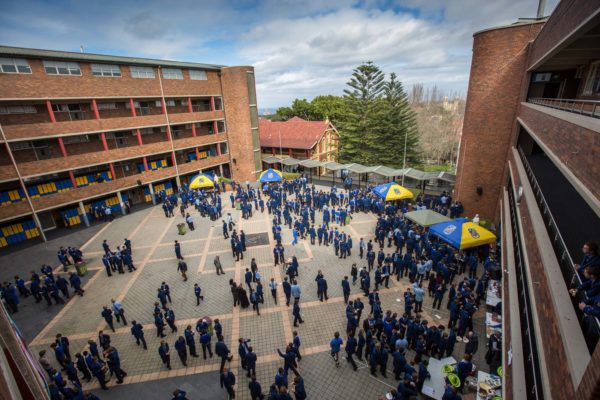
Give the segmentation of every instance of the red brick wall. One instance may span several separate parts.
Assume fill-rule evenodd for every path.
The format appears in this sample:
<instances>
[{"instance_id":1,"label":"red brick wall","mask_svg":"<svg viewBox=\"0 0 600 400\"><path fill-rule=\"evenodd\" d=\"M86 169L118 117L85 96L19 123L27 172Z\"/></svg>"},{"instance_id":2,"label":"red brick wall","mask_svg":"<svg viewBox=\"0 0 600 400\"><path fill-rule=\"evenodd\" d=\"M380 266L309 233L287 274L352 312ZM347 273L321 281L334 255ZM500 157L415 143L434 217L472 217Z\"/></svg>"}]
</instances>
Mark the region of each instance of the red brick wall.
<instances>
[{"instance_id":1,"label":"red brick wall","mask_svg":"<svg viewBox=\"0 0 600 400\"><path fill-rule=\"evenodd\" d=\"M577 399L586 400L595 400L600 398L600 345L597 345L583 377L577 390Z\"/></svg>"},{"instance_id":2,"label":"red brick wall","mask_svg":"<svg viewBox=\"0 0 600 400\"><path fill-rule=\"evenodd\" d=\"M473 55L463 129L455 191L455 198L463 203L467 215L472 216L477 213L484 219L494 219L497 215L498 200L500 195L507 150L509 148L516 112L521 95L521 80L524 73L527 59L527 43L535 37L541 28L542 24L532 24L485 31L474 35ZM476 191L476 187L482 187L483 193L480 197Z\"/></svg>"},{"instance_id":3,"label":"red brick wall","mask_svg":"<svg viewBox=\"0 0 600 400\"><path fill-rule=\"evenodd\" d=\"M573 173L596 197L600 199L600 164L598 160L600 153L600 134L552 116L531 108L526 105L521 105L518 115L523 121L540 139Z\"/></svg>"},{"instance_id":4,"label":"red brick wall","mask_svg":"<svg viewBox=\"0 0 600 400\"><path fill-rule=\"evenodd\" d=\"M249 103L249 97L247 83L247 71L254 72L253 67L232 67L222 69L223 98L228 131L230 151L232 160L235 159L231 164L233 179L240 181L248 180L252 181L256 180L255 171Z\"/></svg>"},{"instance_id":5,"label":"red brick wall","mask_svg":"<svg viewBox=\"0 0 600 400\"><path fill-rule=\"evenodd\" d=\"M46 75L41 60L28 59L29 63L32 69L32 74L0 74L0 92L4 98L42 98L79 97L83 98L104 97L112 98L114 97L161 96L157 67L154 69L155 79L136 79L131 77L128 66L121 65L122 78L96 77L92 75L90 63L80 63L82 76L62 76ZM218 71L207 71L207 81L190 80L188 73L184 69L184 80L162 80L165 96L187 96L197 93L208 95L217 95L221 93Z\"/></svg>"}]
</instances>

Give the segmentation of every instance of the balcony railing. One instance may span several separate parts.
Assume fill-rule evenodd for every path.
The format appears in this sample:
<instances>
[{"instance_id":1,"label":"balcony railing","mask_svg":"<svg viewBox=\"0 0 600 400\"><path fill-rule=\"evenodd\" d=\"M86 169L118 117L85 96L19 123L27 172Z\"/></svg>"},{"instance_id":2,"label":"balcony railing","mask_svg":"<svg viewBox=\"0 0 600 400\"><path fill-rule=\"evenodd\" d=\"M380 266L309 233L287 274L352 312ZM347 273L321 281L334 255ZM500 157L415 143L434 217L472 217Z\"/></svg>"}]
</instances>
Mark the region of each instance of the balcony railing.
<instances>
[{"instance_id":1,"label":"balcony railing","mask_svg":"<svg viewBox=\"0 0 600 400\"><path fill-rule=\"evenodd\" d=\"M557 257L565 283L568 288L576 287L582 283L580 277L575 269L573 261L545 199L536 178L522 149L519 147L518 151L540 210L555 253ZM585 318L590 320L591 323L587 324L584 320L584 316L578 305L581 301L587 300L583 291L579 291L578 297L571 299L575 310L589 350L591 355L592 354L600 337L600 321L596 318L590 316Z\"/></svg>"},{"instance_id":2,"label":"balcony railing","mask_svg":"<svg viewBox=\"0 0 600 400\"><path fill-rule=\"evenodd\" d=\"M530 98L527 102L534 104L552 108L573 113L600 119L600 101L573 99L563 99L541 98Z\"/></svg>"}]
</instances>

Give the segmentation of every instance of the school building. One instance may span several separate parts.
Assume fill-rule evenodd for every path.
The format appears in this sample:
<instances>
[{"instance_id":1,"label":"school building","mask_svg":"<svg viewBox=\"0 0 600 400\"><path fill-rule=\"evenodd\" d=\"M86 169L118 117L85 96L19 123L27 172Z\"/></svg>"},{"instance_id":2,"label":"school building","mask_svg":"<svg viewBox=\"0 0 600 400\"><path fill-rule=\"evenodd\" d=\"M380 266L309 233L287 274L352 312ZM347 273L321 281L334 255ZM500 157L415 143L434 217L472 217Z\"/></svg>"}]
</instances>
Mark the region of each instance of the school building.
<instances>
[{"instance_id":1,"label":"school building","mask_svg":"<svg viewBox=\"0 0 600 400\"><path fill-rule=\"evenodd\" d=\"M585 242L600 242L600 7L600 0L562 0L548 18L522 19L511 25L491 28L473 34L473 53L454 197L463 203L467 216L478 215L495 223L502 235L503 303L504 399L600 399L600 355L598 319L584 314L580 309L580 302L592 301L581 292L573 299L567 291L581 282L574 266L582 261L582 247Z\"/></svg>"},{"instance_id":2,"label":"school building","mask_svg":"<svg viewBox=\"0 0 600 400\"><path fill-rule=\"evenodd\" d=\"M72 225L90 223L95 206L109 206L117 213L125 202L136 204L153 201L155 191L171 193L200 171L240 180L254 180L261 167L254 68L246 66L229 67L218 65L0 46L0 155L0 247L43 236L44 232L62 226L65 220Z\"/></svg>"}]
</instances>

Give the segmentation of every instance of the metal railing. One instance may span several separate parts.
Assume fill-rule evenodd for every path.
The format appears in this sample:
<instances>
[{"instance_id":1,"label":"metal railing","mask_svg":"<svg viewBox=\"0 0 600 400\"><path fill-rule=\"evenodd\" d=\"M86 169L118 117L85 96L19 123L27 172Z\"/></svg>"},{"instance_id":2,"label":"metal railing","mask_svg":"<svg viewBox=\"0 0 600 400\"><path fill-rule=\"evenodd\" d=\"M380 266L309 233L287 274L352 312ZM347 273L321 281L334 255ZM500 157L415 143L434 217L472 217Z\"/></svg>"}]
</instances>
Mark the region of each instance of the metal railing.
<instances>
[{"instance_id":1,"label":"metal railing","mask_svg":"<svg viewBox=\"0 0 600 400\"><path fill-rule=\"evenodd\" d=\"M525 363L525 367L523 372L527 388L527 400L541 400L544 398L541 378L541 371L539 355L539 349L535 330L536 328L533 317L533 311L534 306L531 300L531 295L528 288L528 280L522 240L519 228L519 224L512 180L509 177L508 188L508 192L510 216L510 228L512 232L517 288L516 296L520 312L518 317L521 323L521 336L523 349L523 358Z\"/></svg>"},{"instance_id":2,"label":"metal railing","mask_svg":"<svg viewBox=\"0 0 600 400\"><path fill-rule=\"evenodd\" d=\"M575 99L564 99L542 98L530 98L527 102L534 104L582 115L600 119L600 101Z\"/></svg>"},{"instance_id":3,"label":"metal railing","mask_svg":"<svg viewBox=\"0 0 600 400\"><path fill-rule=\"evenodd\" d=\"M569 289L577 286L581 284L581 279L575 268L575 265L567 248L541 190L522 148L518 147L518 151L526 172L543 219L562 273L565 283ZM587 300L584 293L579 293L578 296L572 299L573 306L575 310L589 350L590 354L592 354L600 337L600 322L597 318L593 318L593 324L585 324L583 312L579 309L578 304L582 301Z\"/></svg>"}]
</instances>

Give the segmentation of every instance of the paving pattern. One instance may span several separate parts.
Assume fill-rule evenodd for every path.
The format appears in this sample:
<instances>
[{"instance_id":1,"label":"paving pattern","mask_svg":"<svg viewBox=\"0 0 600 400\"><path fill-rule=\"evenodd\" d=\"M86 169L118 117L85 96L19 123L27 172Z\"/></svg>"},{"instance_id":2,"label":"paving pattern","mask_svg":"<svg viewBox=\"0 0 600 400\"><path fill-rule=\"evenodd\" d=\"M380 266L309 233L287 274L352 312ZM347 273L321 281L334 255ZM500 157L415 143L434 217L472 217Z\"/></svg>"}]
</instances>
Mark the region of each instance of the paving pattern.
<instances>
[{"instance_id":1,"label":"paving pattern","mask_svg":"<svg viewBox=\"0 0 600 400\"><path fill-rule=\"evenodd\" d=\"M345 332L345 309L340 282L355 262L360 266L367 265L358 256L359 237L370 238L375 227L375 216L366 214L355 214L350 225L338 228L352 236L354 243L353 255L343 260L334 256L333 246L310 245L309 238L292 247L290 231L285 227L283 236L286 258L296 255L300 264L298 280L302 289L301 309L305 323L296 328L292 326L291 307L286 307L283 291L279 285L277 305L266 285L272 277L281 284L284 269L273 266L271 225L268 213L255 213L250 220L242 220L239 212L229 208L228 194L223 197L226 213L231 213L236 223L235 229L251 234L266 233L269 243L249 247L242 260L236 262L232 255L229 240L223 239L221 222L204 219L194 212L196 229L183 236L177 234L176 224L182 221L181 217L165 218L161 208L155 207L117 220L105 227L84 246L89 269L96 273L85 283L85 296L75 298L66 304L51 322L44 327L30 344L33 355L49 346L58 332L67 335L72 341L71 354L85 350L88 339L95 339L99 329L109 330L100 315L102 305L109 305L111 299L121 299L128 321L134 319L143 324L149 350L137 345L128 326L115 322L116 332L108 332L122 359L122 367L128 374L123 385L117 385L111 380L109 392L98 391L98 384L93 381L85 386L109 400L114 391L126 391L135 384L164 379L165 392L156 394L156 399L168 398L173 389L169 383L169 378L190 377L199 374L212 378L220 366L216 356L204 361L200 345L196 345L200 358L188 358L187 366L183 366L174 350L171 357L172 371L167 371L157 353L159 342L153 322L152 312L158 288L163 281L170 285L172 301L169 305L176 313L178 332L172 333L167 326L165 340L172 345L189 323L194 327L198 319L207 316L221 319L225 340L234 356L230 366L238 378L238 399L249 399L248 380L240 366L237 350L238 337L249 338L258 357L257 378L266 393L283 361L276 352L292 340L292 331L297 330L302 340L300 369L310 399L377 399L398 384L392 379L372 378L364 365L356 373L343 362L340 368L336 368L328 353L329 341L335 331ZM233 308L229 280L243 282L243 275L252 258L256 259L263 278L265 301L261 304L259 316L251 309ZM107 277L101 262L101 243L105 238L113 249L126 237L132 240L136 272ZM401 314L404 303L397 300L409 283L405 278L399 282L391 279L389 287L380 289L383 308ZM173 248L173 240L178 240L189 269L186 283L177 272L177 262ZM447 323L447 310L430 310L432 299L426 298L424 305L424 318L437 323ZM318 270L323 272L328 283L329 300L320 303L317 296L315 278ZM484 351L485 338L479 310L475 323L480 335L479 366L486 367L481 358ZM193 291L194 282L201 286L204 299L198 307ZM226 275L216 275L212 260L218 255ZM351 299L362 296L358 286L351 286ZM460 359L464 345L457 343L454 356ZM211 378L211 384L218 388L218 380ZM198 394L197 398L216 398ZM317 213L316 222L321 221L321 214Z\"/></svg>"}]
</instances>

